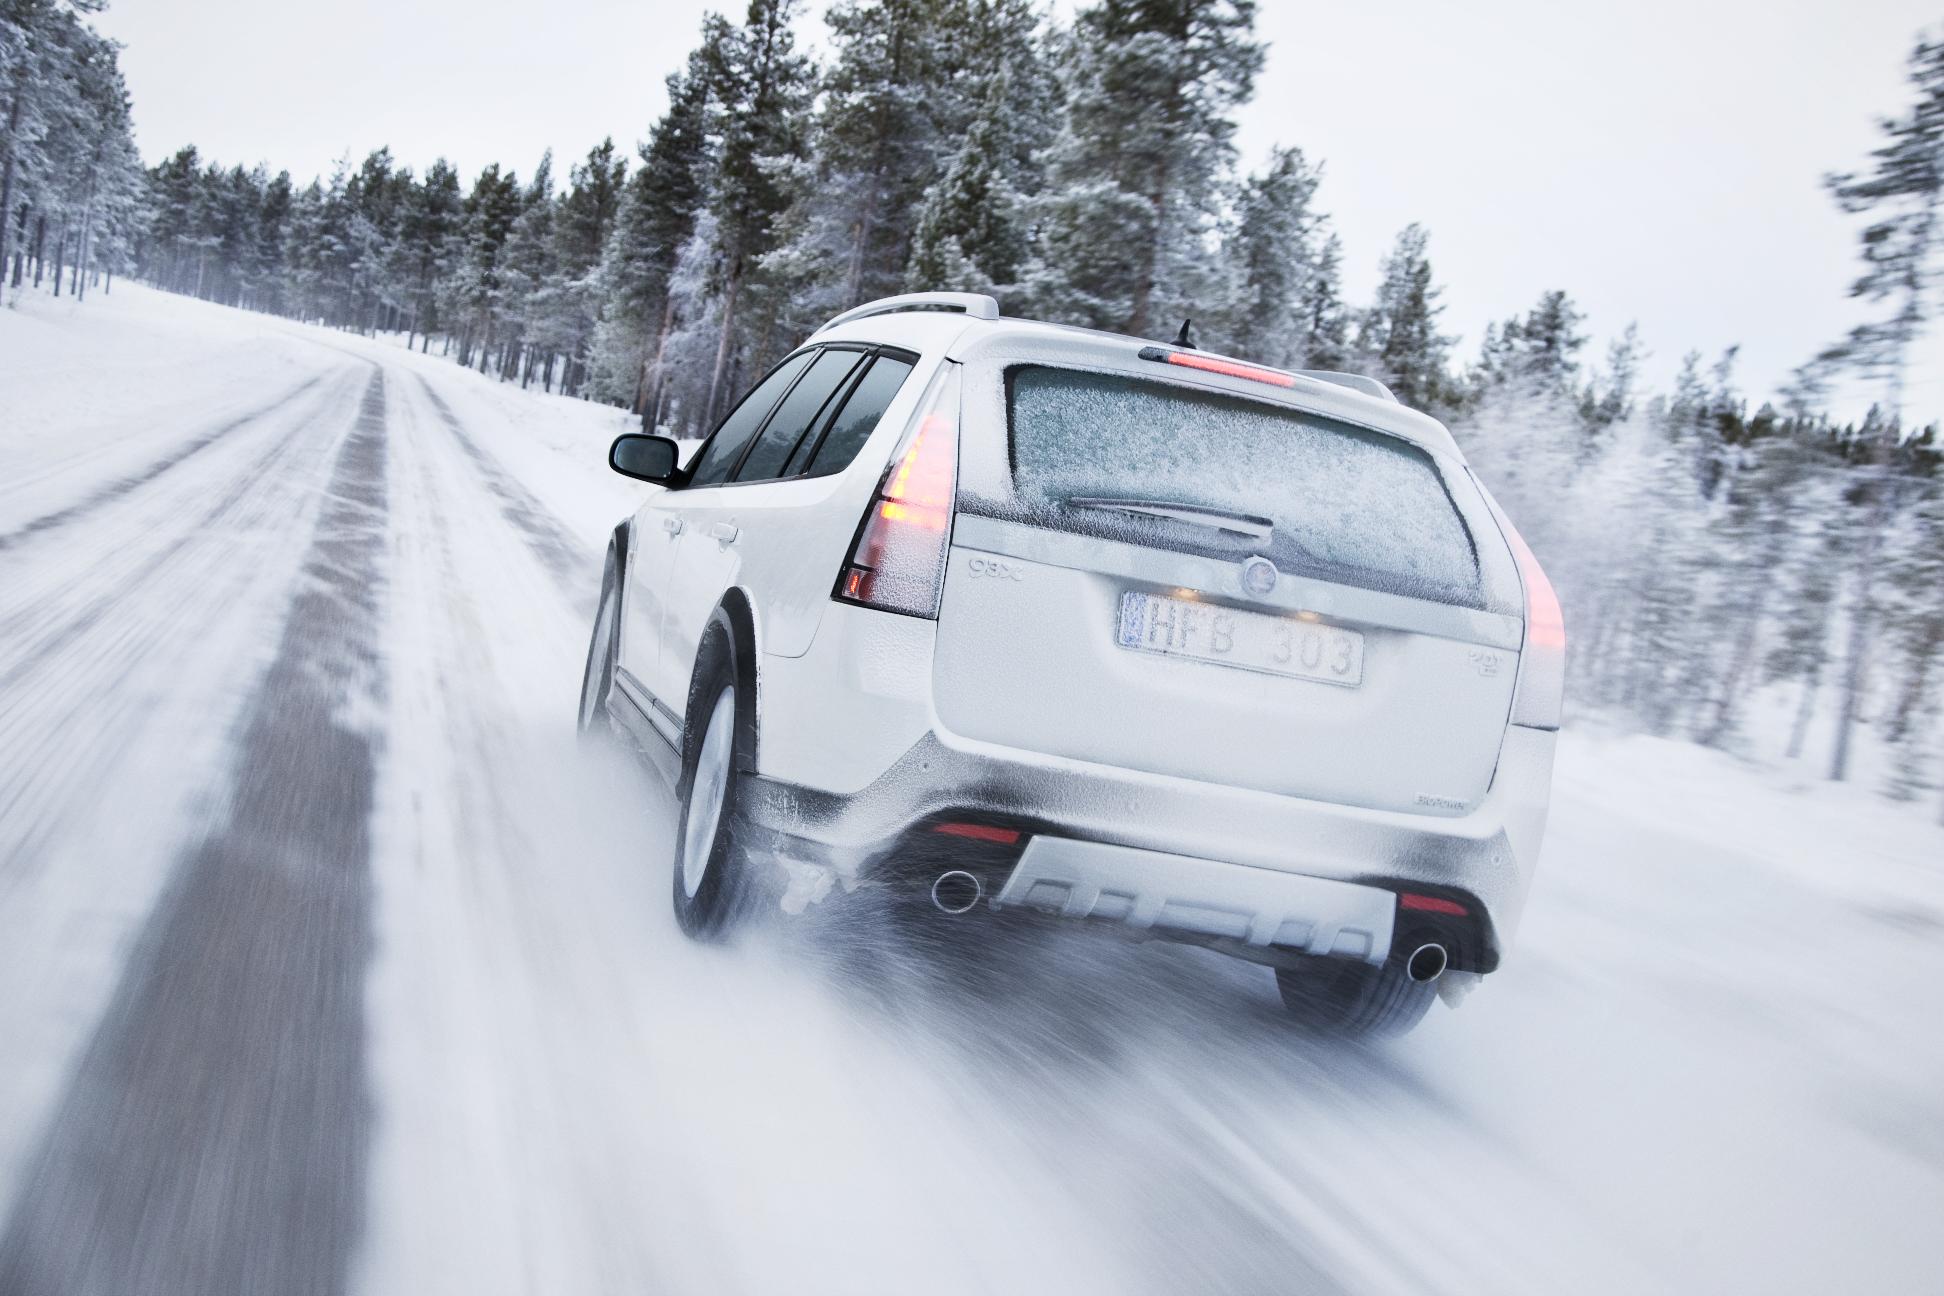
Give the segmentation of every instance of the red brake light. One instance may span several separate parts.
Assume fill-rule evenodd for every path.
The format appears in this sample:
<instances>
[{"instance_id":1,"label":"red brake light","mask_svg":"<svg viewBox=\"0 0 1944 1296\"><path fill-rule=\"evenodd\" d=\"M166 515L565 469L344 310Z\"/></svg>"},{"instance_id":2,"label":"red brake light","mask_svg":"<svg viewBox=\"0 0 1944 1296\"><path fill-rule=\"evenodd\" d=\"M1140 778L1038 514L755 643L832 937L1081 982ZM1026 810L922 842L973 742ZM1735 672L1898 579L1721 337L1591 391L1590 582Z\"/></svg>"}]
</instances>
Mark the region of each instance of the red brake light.
<instances>
[{"instance_id":1,"label":"red brake light","mask_svg":"<svg viewBox=\"0 0 1944 1296\"><path fill-rule=\"evenodd\" d=\"M1551 582L1521 536L1508 522L1504 529L1518 565L1525 589L1526 601L1526 635L1528 647L1564 650L1566 641L1563 612Z\"/></svg>"},{"instance_id":2,"label":"red brake light","mask_svg":"<svg viewBox=\"0 0 1944 1296\"><path fill-rule=\"evenodd\" d=\"M1513 724L1545 730L1558 730L1562 718L1566 660L1566 637L1562 608L1551 582L1523 538L1488 493L1486 499L1514 556L1524 593L1525 630L1519 675L1510 718Z\"/></svg>"},{"instance_id":3,"label":"red brake light","mask_svg":"<svg viewBox=\"0 0 1944 1296\"><path fill-rule=\"evenodd\" d=\"M1169 351L1155 347L1143 347L1139 354L1141 358L1286 388L1296 387L1296 379L1287 373L1193 352Z\"/></svg>"},{"instance_id":4,"label":"red brake light","mask_svg":"<svg viewBox=\"0 0 1944 1296\"><path fill-rule=\"evenodd\" d=\"M932 831L938 834L1008 845L1016 843L1021 835L1019 830L987 825L957 822L947 822L936 825Z\"/></svg>"},{"instance_id":5,"label":"red brake light","mask_svg":"<svg viewBox=\"0 0 1944 1296\"><path fill-rule=\"evenodd\" d=\"M871 504L838 581L835 596L842 601L929 618L936 616L955 497L960 383L957 364L947 363L925 399L920 415L896 451Z\"/></svg>"},{"instance_id":6,"label":"red brake light","mask_svg":"<svg viewBox=\"0 0 1944 1296\"><path fill-rule=\"evenodd\" d=\"M1468 911L1462 904L1442 898L1413 893L1401 893L1399 897L1399 906L1403 909L1459 916L1466 916Z\"/></svg>"}]
</instances>

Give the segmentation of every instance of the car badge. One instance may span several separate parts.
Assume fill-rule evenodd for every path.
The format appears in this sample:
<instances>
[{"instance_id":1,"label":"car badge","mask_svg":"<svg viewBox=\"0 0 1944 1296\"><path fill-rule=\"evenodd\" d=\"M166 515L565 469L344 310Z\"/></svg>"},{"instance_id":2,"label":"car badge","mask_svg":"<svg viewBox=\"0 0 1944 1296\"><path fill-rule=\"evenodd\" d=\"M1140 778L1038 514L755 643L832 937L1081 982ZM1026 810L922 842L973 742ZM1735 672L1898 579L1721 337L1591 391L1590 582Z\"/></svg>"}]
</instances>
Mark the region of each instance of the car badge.
<instances>
[{"instance_id":1,"label":"car badge","mask_svg":"<svg viewBox=\"0 0 1944 1296\"><path fill-rule=\"evenodd\" d=\"M1241 566L1240 583L1244 591L1254 596L1266 596L1274 590L1279 578L1279 571L1273 562L1259 554L1246 559Z\"/></svg>"}]
</instances>

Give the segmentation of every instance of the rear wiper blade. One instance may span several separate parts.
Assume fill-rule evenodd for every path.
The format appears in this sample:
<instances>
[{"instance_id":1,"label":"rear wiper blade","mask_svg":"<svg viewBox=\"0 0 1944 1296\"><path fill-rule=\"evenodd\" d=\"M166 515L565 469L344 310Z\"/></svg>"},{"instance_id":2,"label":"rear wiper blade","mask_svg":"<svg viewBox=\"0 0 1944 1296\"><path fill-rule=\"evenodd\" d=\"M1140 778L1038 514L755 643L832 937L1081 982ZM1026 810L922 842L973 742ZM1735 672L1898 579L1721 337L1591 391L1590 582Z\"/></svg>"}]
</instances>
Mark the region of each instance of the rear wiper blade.
<instances>
[{"instance_id":1,"label":"rear wiper blade","mask_svg":"<svg viewBox=\"0 0 1944 1296\"><path fill-rule=\"evenodd\" d=\"M1198 525L1266 542L1272 538L1274 527L1272 519L1249 514L1178 502L1092 497L1075 497L1064 501L1071 507L1094 510L1113 511Z\"/></svg>"}]
</instances>

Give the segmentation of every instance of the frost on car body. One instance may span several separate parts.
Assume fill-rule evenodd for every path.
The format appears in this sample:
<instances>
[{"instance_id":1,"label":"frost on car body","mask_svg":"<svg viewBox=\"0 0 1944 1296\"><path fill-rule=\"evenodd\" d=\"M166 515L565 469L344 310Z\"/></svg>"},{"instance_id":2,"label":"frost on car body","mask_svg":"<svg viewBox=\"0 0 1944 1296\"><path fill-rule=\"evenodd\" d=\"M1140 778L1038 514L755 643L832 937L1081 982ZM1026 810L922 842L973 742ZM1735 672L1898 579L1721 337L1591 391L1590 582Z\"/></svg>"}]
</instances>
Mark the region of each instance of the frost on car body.
<instances>
[{"instance_id":1,"label":"frost on car body","mask_svg":"<svg viewBox=\"0 0 1944 1296\"><path fill-rule=\"evenodd\" d=\"M1515 928L1543 834L1559 705L1563 627L1546 578L1437 422L1402 407L1368 379L1278 371L1118 336L1000 317L990 297L920 293L865 306L831 322L754 386L684 469L670 443L634 436L615 443L613 466L663 484L617 532L588 670L584 721L618 724L672 781L701 831L679 846L675 908L692 934L723 933L763 895L757 858L785 860L792 911L839 879L927 889L941 910L1033 910L1210 947L1272 966L1293 1013L1321 1029L1393 1031L1413 1025L1448 969L1459 987L1495 968Z\"/></svg>"}]
</instances>

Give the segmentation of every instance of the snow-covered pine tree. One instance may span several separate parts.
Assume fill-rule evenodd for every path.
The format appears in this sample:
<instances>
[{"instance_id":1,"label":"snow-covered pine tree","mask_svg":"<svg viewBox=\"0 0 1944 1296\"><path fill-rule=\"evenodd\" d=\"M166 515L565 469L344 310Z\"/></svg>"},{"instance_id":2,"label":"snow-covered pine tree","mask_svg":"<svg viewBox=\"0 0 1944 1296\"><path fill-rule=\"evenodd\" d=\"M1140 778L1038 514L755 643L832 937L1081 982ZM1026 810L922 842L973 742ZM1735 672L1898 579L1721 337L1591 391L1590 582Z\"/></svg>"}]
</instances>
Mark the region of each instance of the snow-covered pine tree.
<instances>
[{"instance_id":1,"label":"snow-covered pine tree","mask_svg":"<svg viewBox=\"0 0 1944 1296\"><path fill-rule=\"evenodd\" d=\"M1264 54L1253 36L1254 0L1103 0L1081 11L1063 44L1065 101L1060 132L1050 151L1045 189L1031 206L1039 237L1022 288L1031 308L1042 317L1143 335L1171 330L1178 319L1205 314L1221 281L1212 240L1228 190L1234 156L1232 111L1249 97Z\"/></svg>"},{"instance_id":2,"label":"snow-covered pine tree","mask_svg":"<svg viewBox=\"0 0 1944 1296\"><path fill-rule=\"evenodd\" d=\"M1340 237L1328 228L1327 217L1319 217L1319 238L1313 269L1305 281L1300 298L1300 316L1304 332L1302 362L1305 368L1339 372L1351 362L1351 314L1342 297L1342 250Z\"/></svg>"},{"instance_id":3,"label":"snow-covered pine tree","mask_svg":"<svg viewBox=\"0 0 1944 1296\"><path fill-rule=\"evenodd\" d=\"M799 0L750 0L744 23L704 45L710 52L710 104L721 142L709 203L715 239L712 285L720 324L702 421L710 423L732 395L729 377L738 346L744 291L759 272L761 257L769 250L772 230L791 196L778 177L785 163L803 158L814 76L811 62L796 51L793 24Z\"/></svg>"},{"instance_id":4,"label":"snow-covered pine tree","mask_svg":"<svg viewBox=\"0 0 1944 1296\"><path fill-rule=\"evenodd\" d=\"M1437 408L1446 402L1450 384L1447 367L1452 338L1439 332L1437 322L1442 310L1442 290L1434 284L1432 267L1428 257L1428 232L1415 222L1402 230L1384 262L1376 302L1363 318L1359 338L1360 348L1371 357L1400 401L1415 408Z\"/></svg>"},{"instance_id":5,"label":"snow-covered pine tree","mask_svg":"<svg viewBox=\"0 0 1944 1296\"><path fill-rule=\"evenodd\" d=\"M1632 416L1639 383L1639 370L1647 355L1640 337L1637 323L1630 322L1622 334L1609 343L1605 368L1588 383L1582 402L1582 414L1590 429L1603 430Z\"/></svg>"},{"instance_id":6,"label":"snow-covered pine tree","mask_svg":"<svg viewBox=\"0 0 1944 1296\"><path fill-rule=\"evenodd\" d=\"M500 280L492 306L499 347L496 372L503 378L531 373L528 330L554 274L556 262L554 232L556 205L551 172L551 149L543 155L519 201L519 213L513 221L499 258ZM488 357L481 355L482 373ZM547 377L551 381L551 358ZM530 361L523 369L521 359Z\"/></svg>"},{"instance_id":7,"label":"snow-covered pine tree","mask_svg":"<svg viewBox=\"0 0 1944 1296\"><path fill-rule=\"evenodd\" d=\"M464 202L464 250L458 270L447 285L450 318L461 327L458 343L460 365L470 365L476 345L482 352L491 347L492 306L500 290L500 252L521 210L521 195L517 177L509 171L503 175L497 162L484 167Z\"/></svg>"},{"instance_id":8,"label":"snow-covered pine tree","mask_svg":"<svg viewBox=\"0 0 1944 1296\"><path fill-rule=\"evenodd\" d=\"M667 79L668 107L640 149L641 162L623 193L601 268L603 311L595 342L595 378L600 394L628 405L652 431L659 413L665 349L676 322L676 296L670 290L676 260L706 200L710 151L707 117L709 79L703 50L691 53L686 70Z\"/></svg>"},{"instance_id":9,"label":"snow-covered pine tree","mask_svg":"<svg viewBox=\"0 0 1944 1296\"><path fill-rule=\"evenodd\" d=\"M602 307L596 273L618 213L626 178L626 165L609 137L590 151L585 159L570 169L568 187L558 203L553 229L553 265L539 300L533 304L529 326L533 331L533 344L549 357L557 353L565 358L561 381L562 392L578 396L586 378L589 349ZM553 368L550 359L545 363L549 377Z\"/></svg>"},{"instance_id":10,"label":"snow-covered pine tree","mask_svg":"<svg viewBox=\"0 0 1944 1296\"><path fill-rule=\"evenodd\" d=\"M1235 297L1218 336L1210 339L1223 349L1276 367L1302 367L1307 360L1310 338L1304 309L1318 270L1317 237L1321 221L1313 203L1321 177L1320 169L1308 163L1298 148L1276 148L1263 172L1244 181L1237 201L1232 231L1224 246L1224 258L1236 279Z\"/></svg>"},{"instance_id":11,"label":"snow-covered pine tree","mask_svg":"<svg viewBox=\"0 0 1944 1296\"><path fill-rule=\"evenodd\" d=\"M438 310L438 286L452 271L463 227L464 210L457 171L442 157L429 167L421 183L412 189L401 223L399 268L408 309L407 347L417 334L422 349L429 349L431 333L442 326Z\"/></svg>"},{"instance_id":12,"label":"snow-covered pine tree","mask_svg":"<svg viewBox=\"0 0 1944 1296\"><path fill-rule=\"evenodd\" d=\"M792 206L779 231L782 245L765 257L765 270L788 285L799 327L851 304L897 291L910 250L913 221L944 160L943 119L950 106L946 51L952 37L946 0L841 0L824 15L835 55L821 83L812 157L794 173Z\"/></svg>"},{"instance_id":13,"label":"snow-covered pine tree","mask_svg":"<svg viewBox=\"0 0 1944 1296\"><path fill-rule=\"evenodd\" d=\"M1915 97L1908 115L1879 121L1883 142L1872 153L1873 165L1869 172L1827 176L1827 186L1843 211L1871 218L1860 236L1865 269L1852 286L1851 295L1889 308L1888 317L1863 323L1813 362L1822 368L1847 369L1885 383L1885 415L1870 446L1871 479L1863 488L1871 517L1855 555L1849 628L1843 672L1841 710L1829 774L1834 781L1847 777L1853 736L1865 690L1872 640L1871 626L1881 540L1894 515L1898 493L1889 465L1901 430L1903 398L1911 350L1933 325L1944 235L1944 41L1919 39L1908 60L1908 78Z\"/></svg>"},{"instance_id":14,"label":"snow-covered pine tree","mask_svg":"<svg viewBox=\"0 0 1944 1296\"><path fill-rule=\"evenodd\" d=\"M1003 70L990 81L984 103L940 181L931 187L918 211L904 282L905 289L1005 293L1016 282L1027 250L1021 198L1015 183L1018 163L1011 126L1011 80Z\"/></svg>"}]
</instances>

